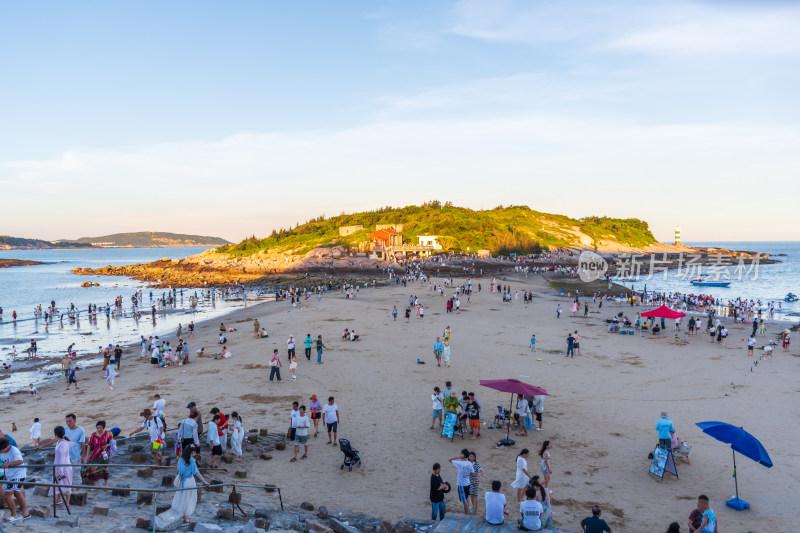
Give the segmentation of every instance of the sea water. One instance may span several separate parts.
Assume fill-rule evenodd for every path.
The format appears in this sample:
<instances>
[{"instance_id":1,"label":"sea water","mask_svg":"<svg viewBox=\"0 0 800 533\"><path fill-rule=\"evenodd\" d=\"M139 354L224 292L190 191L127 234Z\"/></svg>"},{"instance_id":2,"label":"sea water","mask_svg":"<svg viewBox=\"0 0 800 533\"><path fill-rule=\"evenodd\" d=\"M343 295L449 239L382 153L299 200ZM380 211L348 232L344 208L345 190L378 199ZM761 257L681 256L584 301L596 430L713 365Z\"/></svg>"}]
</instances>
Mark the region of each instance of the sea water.
<instances>
[{"instance_id":1,"label":"sea water","mask_svg":"<svg viewBox=\"0 0 800 533\"><path fill-rule=\"evenodd\" d=\"M174 248L119 248L72 250L0 250L0 258L35 260L46 264L0 269L0 306L3 310L0 326L0 362L10 363L15 371L0 381L0 392L16 391L56 376L61 372L57 358L42 367L43 358L35 363L25 361L24 354L32 339L37 341L39 357L61 357L72 343L79 355L98 353L100 346L132 344L142 336L173 334L180 322L186 330L187 323L217 317L244 306L247 302L240 299L210 298L201 287L177 289L174 306L158 312L155 321L151 317L151 308L162 296L170 294L168 289L147 288L147 283L126 277L77 275L70 272L75 268L96 268L150 262L166 257L177 259L203 252L203 247L178 247ZM63 315L63 320L57 316L47 323L43 317L34 318L34 308L41 304L44 314L52 300ZM124 315L108 318L100 308L110 304L113 311L116 296L122 296ZM143 295L138 307L142 314L140 320L133 320L131 297L140 288ZM98 306L96 320L91 320L87 309L91 303ZM75 321L66 316L72 303L79 314ZM81 367L97 364L98 358L80 360ZM86 288L79 286L86 281L100 283L99 287ZM190 307L190 297L195 295L199 298L196 308ZM24 356L12 358L14 348ZM18 316L15 324L11 317L15 309ZM29 371L24 370L29 364L38 367ZM251 293L250 303L255 303L255 295Z\"/></svg>"},{"instance_id":2,"label":"sea water","mask_svg":"<svg viewBox=\"0 0 800 533\"><path fill-rule=\"evenodd\" d=\"M788 302L783 300L788 293L800 294L800 242L704 242L690 244L690 246L697 246L749 251L768 254L779 263L750 265L746 264L738 272L736 268L737 260L733 260L734 265L723 269L710 268L706 266L700 271L684 267L681 271L673 270L635 277L626 275L620 283L635 290L662 293L700 294L712 296L721 300L723 304L738 298L760 300L764 309L771 301L775 307L775 318L783 320L800 320L800 301ZM719 274L718 281L731 281L730 287L693 286L690 281L699 277L711 281ZM716 271L722 269L725 273Z\"/></svg>"}]
</instances>

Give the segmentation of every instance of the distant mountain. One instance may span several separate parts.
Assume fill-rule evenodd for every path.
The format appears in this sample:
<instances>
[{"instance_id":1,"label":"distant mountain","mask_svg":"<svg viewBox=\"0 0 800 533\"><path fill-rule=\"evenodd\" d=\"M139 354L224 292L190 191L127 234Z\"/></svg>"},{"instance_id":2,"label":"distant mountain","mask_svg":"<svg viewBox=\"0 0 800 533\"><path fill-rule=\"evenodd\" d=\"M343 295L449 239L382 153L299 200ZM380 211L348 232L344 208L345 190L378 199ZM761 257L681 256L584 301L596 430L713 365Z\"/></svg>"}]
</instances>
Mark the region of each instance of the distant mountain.
<instances>
[{"instance_id":1,"label":"distant mountain","mask_svg":"<svg viewBox=\"0 0 800 533\"><path fill-rule=\"evenodd\" d=\"M218 237L170 233L166 232L134 232L132 233L122 233L93 237L84 237L71 241L59 241L93 245L103 247L170 247L193 246L205 246L214 247L228 245L229 241Z\"/></svg>"},{"instance_id":2,"label":"distant mountain","mask_svg":"<svg viewBox=\"0 0 800 533\"><path fill-rule=\"evenodd\" d=\"M42 249L65 248L92 248L91 244L72 242L54 242L38 239L34 239L20 238L0 235L0 249Z\"/></svg>"}]
</instances>

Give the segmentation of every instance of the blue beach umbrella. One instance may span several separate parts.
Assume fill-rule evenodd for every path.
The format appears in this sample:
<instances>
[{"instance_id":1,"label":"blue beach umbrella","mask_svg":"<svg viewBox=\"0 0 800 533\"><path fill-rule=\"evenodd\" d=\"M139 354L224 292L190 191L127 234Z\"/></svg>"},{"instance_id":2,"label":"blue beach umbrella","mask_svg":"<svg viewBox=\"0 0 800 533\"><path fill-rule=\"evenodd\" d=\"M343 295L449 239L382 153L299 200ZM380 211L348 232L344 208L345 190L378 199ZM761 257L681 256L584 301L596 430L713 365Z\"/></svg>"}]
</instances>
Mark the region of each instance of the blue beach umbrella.
<instances>
[{"instance_id":1,"label":"blue beach umbrella","mask_svg":"<svg viewBox=\"0 0 800 533\"><path fill-rule=\"evenodd\" d=\"M771 459L759 440L742 428L727 423L715 421L695 423L707 434L722 442L730 444L732 449L734 469L733 474L736 490L736 497L726 502L727 506L737 510L743 510L750 507L749 503L739 498L738 489L738 481L736 470L735 452L737 452L769 468L773 466Z\"/></svg>"}]
</instances>

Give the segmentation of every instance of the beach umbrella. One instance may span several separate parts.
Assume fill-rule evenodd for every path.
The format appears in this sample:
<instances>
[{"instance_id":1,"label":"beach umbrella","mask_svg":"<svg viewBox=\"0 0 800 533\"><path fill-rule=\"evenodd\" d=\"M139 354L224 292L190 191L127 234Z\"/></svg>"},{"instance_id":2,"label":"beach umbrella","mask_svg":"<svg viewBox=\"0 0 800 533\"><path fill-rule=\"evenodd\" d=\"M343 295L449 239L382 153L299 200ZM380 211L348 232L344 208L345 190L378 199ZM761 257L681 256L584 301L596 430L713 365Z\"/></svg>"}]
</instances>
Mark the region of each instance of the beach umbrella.
<instances>
[{"instance_id":1,"label":"beach umbrella","mask_svg":"<svg viewBox=\"0 0 800 533\"><path fill-rule=\"evenodd\" d=\"M732 449L734 470L733 475L735 482L736 493L734 498L726 502L727 506L737 510L743 510L750 507L749 503L739 498L738 489L738 477L736 471L736 451L758 463L770 468L773 464L768 454L758 439L742 428L727 423L715 421L695 423L705 433L722 442L730 444Z\"/></svg>"},{"instance_id":2,"label":"beach umbrella","mask_svg":"<svg viewBox=\"0 0 800 533\"><path fill-rule=\"evenodd\" d=\"M684 313L675 311L671 309L664 305L663 305L655 309L645 312L641 313L641 316L645 317L664 318L674 319L677 318L684 317L687 315Z\"/></svg>"},{"instance_id":3,"label":"beach umbrella","mask_svg":"<svg viewBox=\"0 0 800 533\"><path fill-rule=\"evenodd\" d=\"M510 411L512 410L514 394L521 394L525 396L548 395L545 389L525 383L519 380L513 379L480 380L479 384L502 392L511 392ZM509 438L510 432L510 421L509 421L506 438L502 439L498 442L498 446L510 446L515 444L515 441ZM524 424L524 421L519 422Z\"/></svg>"}]
</instances>

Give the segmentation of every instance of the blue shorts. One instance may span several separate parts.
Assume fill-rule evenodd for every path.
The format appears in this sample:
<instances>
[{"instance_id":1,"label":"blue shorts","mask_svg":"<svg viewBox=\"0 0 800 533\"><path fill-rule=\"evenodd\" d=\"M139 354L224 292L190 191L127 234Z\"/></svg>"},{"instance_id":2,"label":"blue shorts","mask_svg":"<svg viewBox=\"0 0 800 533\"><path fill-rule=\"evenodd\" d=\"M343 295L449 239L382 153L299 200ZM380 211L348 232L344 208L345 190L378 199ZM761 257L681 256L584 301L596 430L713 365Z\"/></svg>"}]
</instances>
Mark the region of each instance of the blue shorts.
<instances>
[{"instance_id":1,"label":"blue shorts","mask_svg":"<svg viewBox=\"0 0 800 533\"><path fill-rule=\"evenodd\" d=\"M469 485L465 486L460 486L459 484L458 489L459 502L466 502L468 498L470 491L470 487Z\"/></svg>"},{"instance_id":2,"label":"blue shorts","mask_svg":"<svg viewBox=\"0 0 800 533\"><path fill-rule=\"evenodd\" d=\"M432 418L436 419L437 418L442 418L442 409L433 409L432 412Z\"/></svg>"}]
</instances>

